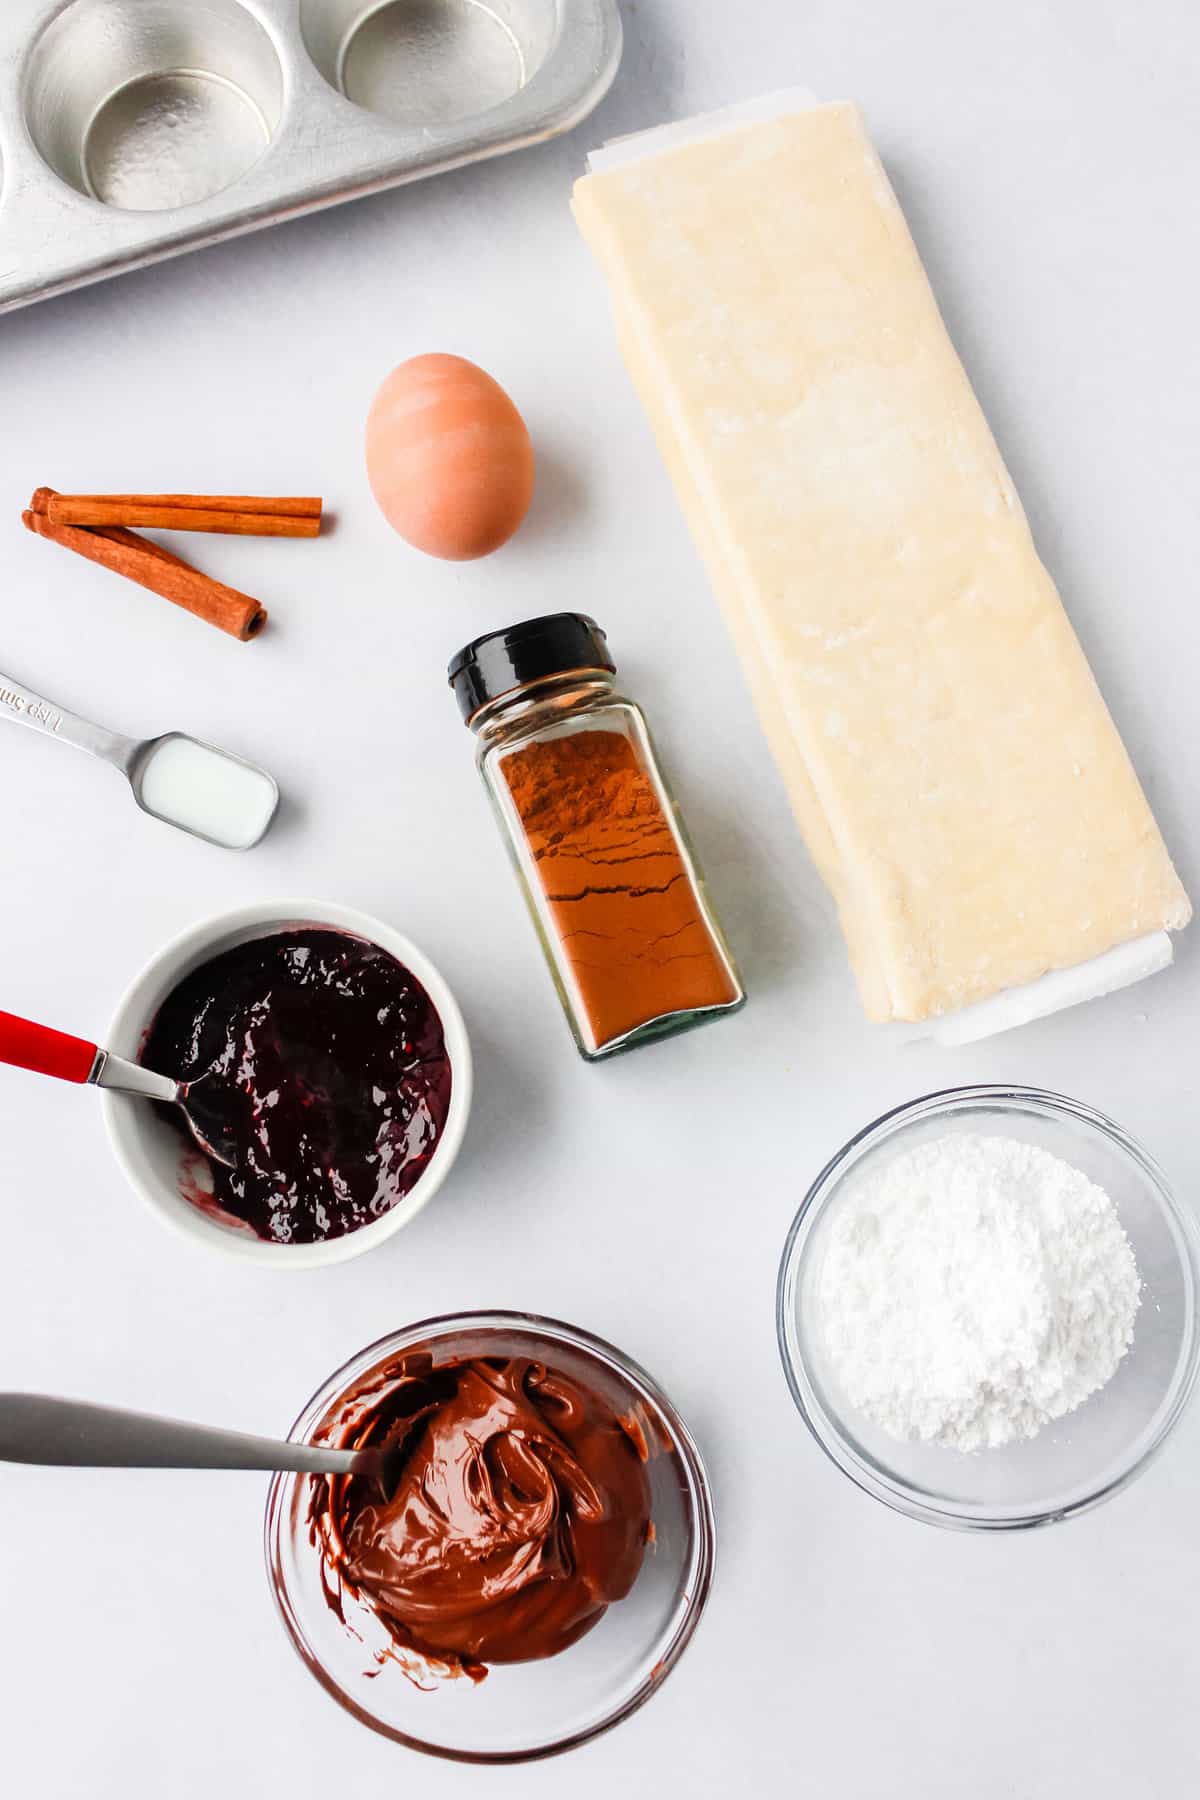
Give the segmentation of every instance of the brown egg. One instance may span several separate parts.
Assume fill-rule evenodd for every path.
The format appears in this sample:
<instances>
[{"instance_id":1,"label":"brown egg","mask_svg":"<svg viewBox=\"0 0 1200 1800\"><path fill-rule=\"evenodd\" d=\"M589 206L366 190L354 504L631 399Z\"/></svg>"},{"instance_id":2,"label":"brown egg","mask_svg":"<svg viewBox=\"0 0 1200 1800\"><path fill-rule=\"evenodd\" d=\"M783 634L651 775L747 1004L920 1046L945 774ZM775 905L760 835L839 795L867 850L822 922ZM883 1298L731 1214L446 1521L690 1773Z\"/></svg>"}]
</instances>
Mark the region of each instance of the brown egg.
<instances>
[{"instance_id":1,"label":"brown egg","mask_svg":"<svg viewBox=\"0 0 1200 1800\"><path fill-rule=\"evenodd\" d=\"M393 370L375 395L366 426L366 457L369 482L380 508L394 529L417 549L446 560L471 560L491 553L512 537L529 508L534 482L534 454L527 427L507 394L486 372L460 356L429 353L412 359Z\"/></svg>"}]
</instances>

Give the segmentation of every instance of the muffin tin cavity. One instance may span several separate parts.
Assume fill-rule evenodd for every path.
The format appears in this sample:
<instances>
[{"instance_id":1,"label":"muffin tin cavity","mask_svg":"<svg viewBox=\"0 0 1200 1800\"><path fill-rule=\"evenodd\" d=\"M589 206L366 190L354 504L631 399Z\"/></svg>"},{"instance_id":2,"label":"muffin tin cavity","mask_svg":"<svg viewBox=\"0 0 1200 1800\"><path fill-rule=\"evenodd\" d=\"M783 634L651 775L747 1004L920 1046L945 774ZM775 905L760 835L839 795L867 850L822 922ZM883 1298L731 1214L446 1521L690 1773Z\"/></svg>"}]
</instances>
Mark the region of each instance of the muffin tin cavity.
<instances>
[{"instance_id":1,"label":"muffin tin cavity","mask_svg":"<svg viewBox=\"0 0 1200 1800\"><path fill-rule=\"evenodd\" d=\"M557 9L553 0L386 0L381 4L363 6L362 0L301 0L301 27L310 55L325 80L361 108L400 124L431 126L456 122L483 114L518 94L544 60L553 41Z\"/></svg>"},{"instance_id":2,"label":"muffin tin cavity","mask_svg":"<svg viewBox=\"0 0 1200 1800\"><path fill-rule=\"evenodd\" d=\"M27 125L38 151L55 173L77 190L118 209L154 212L192 205L224 191L254 167L268 147L282 110L283 80L279 59L267 32L237 0L204 0L204 4L179 4L179 0L75 0L47 28L34 47L27 73L25 101Z\"/></svg>"}]
</instances>

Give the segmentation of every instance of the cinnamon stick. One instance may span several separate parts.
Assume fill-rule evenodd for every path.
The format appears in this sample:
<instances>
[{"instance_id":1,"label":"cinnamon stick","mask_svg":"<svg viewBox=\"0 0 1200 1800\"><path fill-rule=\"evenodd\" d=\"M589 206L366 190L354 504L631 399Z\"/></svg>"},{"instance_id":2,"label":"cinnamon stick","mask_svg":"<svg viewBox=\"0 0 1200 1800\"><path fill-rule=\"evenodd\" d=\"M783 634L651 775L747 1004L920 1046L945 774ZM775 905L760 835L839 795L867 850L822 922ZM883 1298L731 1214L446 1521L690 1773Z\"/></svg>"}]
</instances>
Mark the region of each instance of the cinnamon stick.
<instances>
[{"instance_id":1,"label":"cinnamon stick","mask_svg":"<svg viewBox=\"0 0 1200 1800\"><path fill-rule=\"evenodd\" d=\"M53 524L80 527L132 526L226 534L313 538L320 534L322 500L313 496L285 497L168 494L54 495L48 503L48 516Z\"/></svg>"},{"instance_id":2,"label":"cinnamon stick","mask_svg":"<svg viewBox=\"0 0 1200 1800\"><path fill-rule=\"evenodd\" d=\"M254 513L268 515L321 518L323 502L320 496L249 496L174 494L80 493L66 495L54 490L38 490L60 501L71 500L103 501L119 504L146 504L195 509Z\"/></svg>"},{"instance_id":3,"label":"cinnamon stick","mask_svg":"<svg viewBox=\"0 0 1200 1800\"><path fill-rule=\"evenodd\" d=\"M192 569L192 565L154 540L141 537L133 531L118 527L93 527L93 535L107 538L111 542L136 550L145 550L159 559L185 569ZM59 497L54 489L42 487L37 489L31 499L30 510L37 515L48 518L50 502Z\"/></svg>"},{"instance_id":4,"label":"cinnamon stick","mask_svg":"<svg viewBox=\"0 0 1200 1800\"><path fill-rule=\"evenodd\" d=\"M255 599L210 578L170 552L131 531L120 528L89 530L55 524L48 514L54 498L51 490L39 490L30 509L23 513L23 523L31 531L141 585L243 642L257 635L268 620L266 609Z\"/></svg>"}]
</instances>

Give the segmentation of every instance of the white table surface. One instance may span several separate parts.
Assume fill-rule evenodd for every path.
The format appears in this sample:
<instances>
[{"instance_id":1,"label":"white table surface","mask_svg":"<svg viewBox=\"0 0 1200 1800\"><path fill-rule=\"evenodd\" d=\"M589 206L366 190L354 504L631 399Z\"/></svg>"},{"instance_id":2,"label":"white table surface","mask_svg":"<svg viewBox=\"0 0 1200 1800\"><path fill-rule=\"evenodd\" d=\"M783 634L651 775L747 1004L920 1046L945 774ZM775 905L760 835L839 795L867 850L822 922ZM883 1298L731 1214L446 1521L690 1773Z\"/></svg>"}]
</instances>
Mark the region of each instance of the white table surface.
<instances>
[{"instance_id":1,"label":"white table surface","mask_svg":"<svg viewBox=\"0 0 1200 1800\"><path fill-rule=\"evenodd\" d=\"M566 140L100 286L0 321L1 668L133 734L182 726L265 762L288 795L279 828L243 860L144 820L107 771L18 728L0 730L0 1004L84 1033L102 1032L123 985L160 942L207 912L260 896L320 894L376 911L425 945L460 993L477 1049L478 1100L454 1180L411 1230L359 1263L289 1278L207 1256L166 1232L122 1185L91 1097L11 1071L0 1079L5 1250L0 1260L0 1385L63 1392L267 1431L284 1428L332 1366L389 1327L434 1312L488 1304L549 1311L609 1336L654 1370L694 1426L712 1471L721 1542L709 1615L675 1675L634 1721L562 1762L491 1772L425 1764L353 1723L318 1689L283 1638L262 1573L260 1477L0 1472L0 1653L5 1790L68 1798L403 1792L416 1780L440 1795L698 1795L1143 1796L1188 1792L1200 1778L1200 1413L1135 1489L1085 1519L1035 1535L987 1540L924 1529L857 1493L809 1441L785 1391L771 1321L776 1262L791 1211L824 1158L869 1117L922 1091L979 1078L1050 1085L1108 1110L1152 1147L1186 1199L1200 1184L1195 1035L1200 939L1184 940L1175 969L1139 989L967 1051L903 1050L862 1021L830 907L801 847L727 638L617 355L602 288L566 206L587 148L608 136L795 82L861 101L1034 524L1192 893L1199 893L1197 172L1200 19L1191 0L1008 0L1002 8L937 0L635 0L618 84L595 117ZM595 611L656 727L753 997L740 1018L598 1069L575 1060L442 677L447 656L473 634L560 605ZM361 429L374 386L395 362L430 348L463 352L493 371L524 408L542 463L528 528L491 562L443 567L408 551L377 515L362 475ZM22 532L18 511L40 482L64 488L325 492L338 526L317 544L204 541L203 565L271 604L270 633L245 648Z\"/></svg>"}]
</instances>

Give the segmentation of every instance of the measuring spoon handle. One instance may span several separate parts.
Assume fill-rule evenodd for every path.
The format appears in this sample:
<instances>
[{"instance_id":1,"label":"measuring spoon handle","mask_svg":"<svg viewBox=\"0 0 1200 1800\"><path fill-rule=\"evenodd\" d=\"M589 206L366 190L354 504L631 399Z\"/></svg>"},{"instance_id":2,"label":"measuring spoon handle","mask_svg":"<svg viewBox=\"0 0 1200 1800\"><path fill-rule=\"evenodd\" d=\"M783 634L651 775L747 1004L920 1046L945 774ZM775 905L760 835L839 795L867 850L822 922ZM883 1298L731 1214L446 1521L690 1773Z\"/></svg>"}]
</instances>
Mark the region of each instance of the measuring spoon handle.
<instances>
[{"instance_id":1,"label":"measuring spoon handle","mask_svg":"<svg viewBox=\"0 0 1200 1800\"><path fill-rule=\"evenodd\" d=\"M112 764L128 776L140 746L136 741L111 731L56 705L16 681L13 677L0 673L0 715L61 740Z\"/></svg>"},{"instance_id":2,"label":"measuring spoon handle","mask_svg":"<svg viewBox=\"0 0 1200 1800\"><path fill-rule=\"evenodd\" d=\"M34 1394L0 1393L0 1461L79 1467L198 1468L337 1473L350 1473L355 1453L271 1439L78 1401Z\"/></svg>"}]
</instances>

